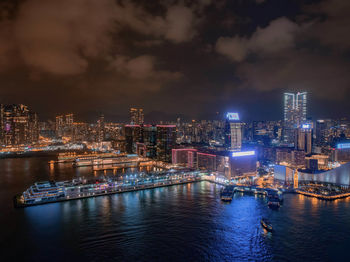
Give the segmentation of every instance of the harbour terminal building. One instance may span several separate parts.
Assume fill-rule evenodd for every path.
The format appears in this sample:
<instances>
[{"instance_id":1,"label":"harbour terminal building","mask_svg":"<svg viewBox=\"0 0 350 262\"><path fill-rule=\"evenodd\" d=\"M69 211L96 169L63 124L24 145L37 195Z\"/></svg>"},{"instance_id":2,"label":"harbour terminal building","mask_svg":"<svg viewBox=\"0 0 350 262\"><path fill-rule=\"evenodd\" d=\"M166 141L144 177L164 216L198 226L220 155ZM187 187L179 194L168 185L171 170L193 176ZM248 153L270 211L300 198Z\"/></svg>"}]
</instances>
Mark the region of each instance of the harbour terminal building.
<instances>
[{"instance_id":1,"label":"harbour terminal building","mask_svg":"<svg viewBox=\"0 0 350 262\"><path fill-rule=\"evenodd\" d=\"M348 188L350 185L350 161L337 167L329 170L321 170L311 171L307 169L303 170L304 169L295 169L289 166L279 165L275 165L274 172L274 177L277 181L288 184L306 184L310 183L329 184Z\"/></svg>"}]
</instances>

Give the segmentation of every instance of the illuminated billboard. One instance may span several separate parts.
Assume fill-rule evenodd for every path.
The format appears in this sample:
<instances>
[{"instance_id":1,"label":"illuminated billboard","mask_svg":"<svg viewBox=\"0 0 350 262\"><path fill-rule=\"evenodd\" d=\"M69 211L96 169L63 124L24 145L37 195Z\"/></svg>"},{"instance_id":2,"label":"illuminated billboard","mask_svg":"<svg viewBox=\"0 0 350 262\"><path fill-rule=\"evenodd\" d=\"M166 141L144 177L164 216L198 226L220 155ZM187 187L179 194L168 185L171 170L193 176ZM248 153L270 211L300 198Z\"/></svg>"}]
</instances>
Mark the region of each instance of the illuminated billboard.
<instances>
[{"instance_id":1,"label":"illuminated billboard","mask_svg":"<svg viewBox=\"0 0 350 262\"><path fill-rule=\"evenodd\" d=\"M310 129L311 128L311 124L303 124L302 127L304 129Z\"/></svg>"},{"instance_id":2,"label":"illuminated billboard","mask_svg":"<svg viewBox=\"0 0 350 262\"><path fill-rule=\"evenodd\" d=\"M340 143L338 144L337 145L337 149L350 149L350 143Z\"/></svg>"},{"instance_id":3,"label":"illuminated billboard","mask_svg":"<svg viewBox=\"0 0 350 262\"><path fill-rule=\"evenodd\" d=\"M238 152L234 152L232 153L232 157L236 157L247 156L255 155L255 151L242 151Z\"/></svg>"},{"instance_id":4,"label":"illuminated billboard","mask_svg":"<svg viewBox=\"0 0 350 262\"><path fill-rule=\"evenodd\" d=\"M226 118L229 120L239 120L239 114L238 113L234 113L230 112L226 114Z\"/></svg>"}]
</instances>

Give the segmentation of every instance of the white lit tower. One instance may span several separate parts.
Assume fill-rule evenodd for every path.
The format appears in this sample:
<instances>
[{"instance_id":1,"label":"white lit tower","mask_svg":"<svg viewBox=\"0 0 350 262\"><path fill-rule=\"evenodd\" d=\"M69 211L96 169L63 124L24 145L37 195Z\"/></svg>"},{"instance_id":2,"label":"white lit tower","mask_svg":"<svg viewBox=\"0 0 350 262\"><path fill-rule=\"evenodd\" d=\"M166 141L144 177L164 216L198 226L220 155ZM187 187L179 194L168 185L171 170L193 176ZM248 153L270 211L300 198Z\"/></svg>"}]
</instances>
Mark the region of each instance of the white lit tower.
<instances>
[{"instance_id":1,"label":"white lit tower","mask_svg":"<svg viewBox=\"0 0 350 262\"><path fill-rule=\"evenodd\" d=\"M242 124L239 119L239 114L237 113L228 113L226 114L225 135L225 147L230 150L235 151L240 151L242 146Z\"/></svg>"},{"instance_id":2,"label":"white lit tower","mask_svg":"<svg viewBox=\"0 0 350 262\"><path fill-rule=\"evenodd\" d=\"M307 92L299 92L295 94L293 93L284 93L284 134L283 139L286 144L294 144L295 140L295 130L301 126L302 124L306 122L307 106Z\"/></svg>"}]
</instances>

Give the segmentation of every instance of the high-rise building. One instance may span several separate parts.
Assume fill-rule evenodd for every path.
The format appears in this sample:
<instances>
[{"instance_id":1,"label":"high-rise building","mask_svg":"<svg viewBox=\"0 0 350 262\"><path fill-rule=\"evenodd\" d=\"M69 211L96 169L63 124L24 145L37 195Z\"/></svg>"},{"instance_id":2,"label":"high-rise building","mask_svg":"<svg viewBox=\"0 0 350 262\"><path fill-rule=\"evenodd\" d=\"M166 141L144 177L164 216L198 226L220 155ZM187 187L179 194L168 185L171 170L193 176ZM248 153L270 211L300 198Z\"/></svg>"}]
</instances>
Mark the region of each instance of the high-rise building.
<instances>
[{"instance_id":1,"label":"high-rise building","mask_svg":"<svg viewBox=\"0 0 350 262\"><path fill-rule=\"evenodd\" d=\"M101 142L105 140L105 128L104 115L101 115L97 122L97 142Z\"/></svg>"},{"instance_id":2,"label":"high-rise building","mask_svg":"<svg viewBox=\"0 0 350 262\"><path fill-rule=\"evenodd\" d=\"M124 128L125 137L126 149L126 153L131 154L137 153L136 147L137 143L141 143L142 141L142 129L140 125L125 125Z\"/></svg>"},{"instance_id":3,"label":"high-rise building","mask_svg":"<svg viewBox=\"0 0 350 262\"><path fill-rule=\"evenodd\" d=\"M57 137L63 137L63 136L72 138L74 135L74 115L72 114L65 114L67 115L62 115L56 116L56 126L55 128Z\"/></svg>"},{"instance_id":4,"label":"high-rise building","mask_svg":"<svg viewBox=\"0 0 350 262\"><path fill-rule=\"evenodd\" d=\"M230 150L237 151L241 150L242 144L242 124L239 120L239 116L238 113L227 113L226 117L225 130L225 147Z\"/></svg>"},{"instance_id":5,"label":"high-rise building","mask_svg":"<svg viewBox=\"0 0 350 262\"><path fill-rule=\"evenodd\" d=\"M1 130L0 135L0 140L3 144L11 146L16 145L21 145L34 143L38 141L39 137L38 117L36 113L30 111L27 106L20 104L16 105L15 104L11 105L1 105L1 109L0 111L1 115L0 120L1 120L0 127Z\"/></svg>"},{"instance_id":6,"label":"high-rise building","mask_svg":"<svg viewBox=\"0 0 350 262\"><path fill-rule=\"evenodd\" d=\"M152 158L156 158L157 154L157 127L155 126L150 125L146 125L144 126L143 127L143 134L142 136L143 140L142 140L146 151L145 154L146 157Z\"/></svg>"},{"instance_id":7,"label":"high-rise building","mask_svg":"<svg viewBox=\"0 0 350 262\"><path fill-rule=\"evenodd\" d=\"M284 134L283 139L286 144L293 144L295 141L295 129L300 127L300 125L306 121L307 105L307 92L303 92L301 93L299 92L295 94L293 93L285 93L284 96Z\"/></svg>"},{"instance_id":8,"label":"high-rise building","mask_svg":"<svg viewBox=\"0 0 350 262\"><path fill-rule=\"evenodd\" d=\"M176 125L157 125L157 160L161 161L170 162L171 160L171 151L174 146L175 146L176 140Z\"/></svg>"},{"instance_id":9,"label":"high-rise building","mask_svg":"<svg viewBox=\"0 0 350 262\"><path fill-rule=\"evenodd\" d=\"M304 123L306 124L302 124L297 130L296 128L297 132L296 136L295 147L296 149L304 151L307 154L311 154L312 152L313 129L313 124L311 123Z\"/></svg>"},{"instance_id":10,"label":"high-rise building","mask_svg":"<svg viewBox=\"0 0 350 262\"><path fill-rule=\"evenodd\" d=\"M65 125L69 127L71 127L73 125L74 119L73 114L67 114L65 117Z\"/></svg>"},{"instance_id":11,"label":"high-rise building","mask_svg":"<svg viewBox=\"0 0 350 262\"><path fill-rule=\"evenodd\" d=\"M56 132L56 136L59 137L63 136L64 122L64 116L62 115L58 115L60 116L56 116L56 127L55 125Z\"/></svg>"},{"instance_id":12,"label":"high-rise building","mask_svg":"<svg viewBox=\"0 0 350 262\"><path fill-rule=\"evenodd\" d=\"M144 116L143 109L141 108L130 108L130 124L133 125L142 125L144 122Z\"/></svg>"}]
</instances>

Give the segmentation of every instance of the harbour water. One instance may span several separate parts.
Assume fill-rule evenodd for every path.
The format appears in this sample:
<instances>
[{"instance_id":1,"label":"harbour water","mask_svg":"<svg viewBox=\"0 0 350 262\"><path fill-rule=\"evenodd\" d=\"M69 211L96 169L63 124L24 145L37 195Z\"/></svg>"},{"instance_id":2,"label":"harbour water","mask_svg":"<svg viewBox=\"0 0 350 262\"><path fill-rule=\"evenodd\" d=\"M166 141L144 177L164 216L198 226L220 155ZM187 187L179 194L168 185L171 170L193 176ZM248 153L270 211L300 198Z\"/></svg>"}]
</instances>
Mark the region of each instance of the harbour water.
<instances>
[{"instance_id":1,"label":"harbour water","mask_svg":"<svg viewBox=\"0 0 350 262\"><path fill-rule=\"evenodd\" d=\"M50 157L0 159L0 197L1 247L2 261L17 261L25 259L27 261L93 261L350 261L348 249L350 242L350 198L330 202L293 194L285 195L283 206L277 211L268 209L264 197L236 193L231 203L221 203L219 195L221 187L208 182L204 182L77 200L18 209L13 208L12 197L37 181L50 179L62 180L91 175L91 168L74 168L69 164L60 164L50 168L48 164ZM260 217L267 217L275 228L273 233L264 232L260 225ZM125 172L136 172L134 169Z\"/></svg>"}]
</instances>

